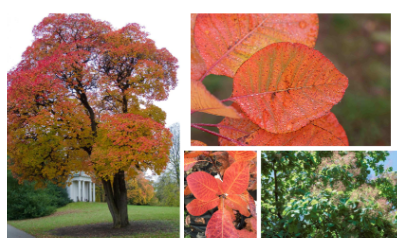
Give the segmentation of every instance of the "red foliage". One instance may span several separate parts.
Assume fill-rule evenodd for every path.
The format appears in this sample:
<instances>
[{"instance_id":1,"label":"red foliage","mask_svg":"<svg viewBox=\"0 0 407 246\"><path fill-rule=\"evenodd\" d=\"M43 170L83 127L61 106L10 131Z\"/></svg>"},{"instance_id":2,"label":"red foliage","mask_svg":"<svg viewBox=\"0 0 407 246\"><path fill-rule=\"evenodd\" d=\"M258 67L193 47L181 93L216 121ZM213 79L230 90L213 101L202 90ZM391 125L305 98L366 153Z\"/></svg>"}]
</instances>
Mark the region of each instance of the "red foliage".
<instances>
[{"instance_id":1,"label":"red foliage","mask_svg":"<svg viewBox=\"0 0 407 246\"><path fill-rule=\"evenodd\" d=\"M208 173L202 171L194 172L187 176L188 187L184 190L192 192L196 199L192 200L186 207L189 213L194 216L199 216L203 214L207 211L217 207L219 209L212 216L208 223L206 233L206 237L239 237L239 231L234 226L235 216L233 211L237 211L242 215L252 218L249 223L256 223L256 215L254 201L247 191L249 184L251 163L256 163L256 152L238 152L228 151L227 153L236 157L241 160L233 163L229 166L225 165L222 166L227 166L223 176L223 180L217 179ZM222 152L215 152L205 156L210 158L210 156L218 155ZM256 235L256 227L252 226L248 228ZM242 236L247 237L249 234L242 232Z\"/></svg>"},{"instance_id":2,"label":"red foliage","mask_svg":"<svg viewBox=\"0 0 407 246\"><path fill-rule=\"evenodd\" d=\"M221 123L216 125L193 123L191 126L219 137L219 145L348 145L346 134L333 115L326 118L331 108L341 100L348 85L348 79L336 69L334 65L319 52L313 49L318 34L318 16L312 14L195 14L191 18L192 31L191 38L191 112L202 112L225 117ZM233 93L231 98L220 101L207 90L201 81L209 74L225 75L233 78ZM201 126L219 127L219 133L213 132ZM222 101L235 101L232 106L225 106ZM316 122L321 123L316 130Z\"/></svg>"}]
</instances>

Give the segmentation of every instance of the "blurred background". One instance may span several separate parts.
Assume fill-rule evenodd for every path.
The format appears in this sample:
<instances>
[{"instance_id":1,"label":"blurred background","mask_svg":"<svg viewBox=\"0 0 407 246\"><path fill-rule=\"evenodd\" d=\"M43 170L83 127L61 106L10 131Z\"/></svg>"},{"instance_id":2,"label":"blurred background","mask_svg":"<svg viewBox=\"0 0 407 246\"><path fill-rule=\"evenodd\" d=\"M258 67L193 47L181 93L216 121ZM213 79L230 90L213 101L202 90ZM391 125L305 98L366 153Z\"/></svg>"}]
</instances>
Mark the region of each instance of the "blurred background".
<instances>
[{"instance_id":1,"label":"blurred background","mask_svg":"<svg viewBox=\"0 0 407 246\"><path fill-rule=\"evenodd\" d=\"M315 48L332 61L338 70L348 77L349 85L341 102L334 106L332 110L345 130L351 146L390 146L391 108L390 102L391 86L390 80L391 72L390 64L391 52L391 14L319 14L319 32ZM209 75L203 81L208 90L218 98L222 100L230 97L233 88L233 81L230 77ZM191 139L202 141L208 145L218 145L218 138L210 134L191 128ZM217 124L224 118L202 113L194 113L191 117L192 123L204 123ZM218 132L218 128L212 127L206 128Z\"/></svg>"}]
</instances>

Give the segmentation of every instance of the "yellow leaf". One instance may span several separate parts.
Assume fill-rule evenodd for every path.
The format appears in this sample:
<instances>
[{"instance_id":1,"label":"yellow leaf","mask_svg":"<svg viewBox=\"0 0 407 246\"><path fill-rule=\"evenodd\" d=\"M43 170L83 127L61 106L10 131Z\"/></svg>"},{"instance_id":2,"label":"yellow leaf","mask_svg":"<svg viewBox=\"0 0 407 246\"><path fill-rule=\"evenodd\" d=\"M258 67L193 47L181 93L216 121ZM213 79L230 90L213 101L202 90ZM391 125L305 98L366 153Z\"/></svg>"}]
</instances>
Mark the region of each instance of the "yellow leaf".
<instances>
[{"instance_id":1,"label":"yellow leaf","mask_svg":"<svg viewBox=\"0 0 407 246\"><path fill-rule=\"evenodd\" d=\"M208 91L206 89L204 85L199 81L192 80L191 87L191 108L192 112L203 112L215 115L228 117L233 118L240 118L240 117L236 110L232 107L224 105L222 102L215 97Z\"/></svg>"}]
</instances>

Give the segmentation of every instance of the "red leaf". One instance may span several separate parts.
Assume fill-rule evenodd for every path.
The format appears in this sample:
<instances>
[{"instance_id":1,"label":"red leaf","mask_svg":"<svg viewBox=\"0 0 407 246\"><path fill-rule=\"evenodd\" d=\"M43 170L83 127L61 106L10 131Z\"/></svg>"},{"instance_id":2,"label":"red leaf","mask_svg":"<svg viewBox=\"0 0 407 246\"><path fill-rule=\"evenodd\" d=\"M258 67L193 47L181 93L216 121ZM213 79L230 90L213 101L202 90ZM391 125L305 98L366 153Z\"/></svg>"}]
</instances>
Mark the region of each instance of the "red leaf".
<instances>
[{"instance_id":1,"label":"red leaf","mask_svg":"<svg viewBox=\"0 0 407 246\"><path fill-rule=\"evenodd\" d=\"M190 190L188 184L184 190L184 196L186 196L192 193Z\"/></svg>"},{"instance_id":2,"label":"red leaf","mask_svg":"<svg viewBox=\"0 0 407 246\"><path fill-rule=\"evenodd\" d=\"M196 199L192 200L186 207L189 213L194 216L199 216L203 214L207 211L216 207L219 203L219 197L217 197L212 200L208 201L203 201Z\"/></svg>"},{"instance_id":3,"label":"red leaf","mask_svg":"<svg viewBox=\"0 0 407 246\"><path fill-rule=\"evenodd\" d=\"M238 230L239 238L257 238L257 237L256 233L249 231L245 229L241 229L243 230Z\"/></svg>"},{"instance_id":4,"label":"red leaf","mask_svg":"<svg viewBox=\"0 0 407 246\"><path fill-rule=\"evenodd\" d=\"M218 125L219 133L222 135L240 142L245 143L246 138L256 131L260 129L260 127L252 122L243 112L237 103L232 103L231 107L235 108L238 113L239 113L241 117L240 119L236 119L225 117ZM227 140L223 138L219 137L219 144L222 146L236 146L236 144Z\"/></svg>"},{"instance_id":5,"label":"red leaf","mask_svg":"<svg viewBox=\"0 0 407 246\"><path fill-rule=\"evenodd\" d=\"M206 144L200 141L196 140L191 140L191 146L208 146Z\"/></svg>"},{"instance_id":6,"label":"red leaf","mask_svg":"<svg viewBox=\"0 0 407 246\"><path fill-rule=\"evenodd\" d=\"M276 43L268 46L255 54L239 68L234 79L233 98L252 121L270 133L285 133L295 131L306 125L311 121L324 115L336 104L341 100L348 85L348 79L336 69L334 65L318 51L301 44L283 43Z\"/></svg>"},{"instance_id":7,"label":"red leaf","mask_svg":"<svg viewBox=\"0 0 407 246\"><path fill-rule=\"evenodd\" d=\"M201 77L205 74L206 70L206 65L204 61L200 55L195 43L194 32L195 23L197 15L198 14L191 14L191 79L194 80L200 80Z\"/></svg>"},{"instance_id":8,"label":"red leaf","mask_svg":"<svg viewBox=\"0 0 407 246\"><path fill-rule=\"evenodd\" d=\"M228 153L234 157L235 161L248 161L252 160L252 159L257 157L257 153L254 151L228 151Z\"/></svg>"},{"instance_id":9,"label":"red leaf","mask_svg":"<svg viewBox=\"0 0 407 246\"><path fill-rule=\"evenodd\" d=\"M247 164L243 169L241 163L237 162L235 162L227 169L226 169L223 181L223 185L222 185L224 193L229 194L227 195L234 194L238 194L242 193L247 189L249 180L249 167Z\"/></svg>"},{"instance_id":10,"label":"red leaf","mask_svg":"<svg viewBox=\"0 0 407 246\"><path fill-rule=\"evenodd\" d=\"M288 42L303 43L311 47L315 45L318 29L318 19L317 15L311 14L199 14L196 18L194 33L196 45L202 58L205 60L206 66L212 74L224 75L232 77L243 62L256 52L270 44L278 42Z\"/></svg>"},{"instance_id":11,"label":"red leaf","mask_svg":"<svg viewBox=\"0 0 407 246\"><path fill-rule=\"evenodd\" d=\"M209 174L201 171L202 172L196 172L191 174L187 176L187 179L188 185L191 191L197 199L204 201L209 201L213 199L214 199L220 195L220 192L218 188L218 184L215 178Z\"/></svg>"},{"instance_id":12,"label":"red leaf","mask_svg":"<svg viewBox=\"0 0 407 246\"><path fill-rule=\"evenodd\" d=\"M333 113L329 112L328 114L318 119L311 122L311 123L297 131L283 134L275 134L269 133L264 130L258 130L246 139L247 144L255 146L348 146L349 144L346 134L343 128L339 123Z\"/></svg>"},{"instance_id":13,"label":"red leaf","mask_svg":"<svg viewBox=\"0 0 407 246\"><path fill-rule=\"evenodd\" d=\"M184 158L193 158L198 156L204 153L204 151L191 151L189 152L184 152Z\"/></svg>"},{"instance_id":14,"label":"red leaf","mask_svg":"<svg viewBox=\"0 0 407 246\"><path fill-rule=\"evenodd\" d=\"M219 179L216 178L216 181L218 185L219 190L221 194L225 194L224 193L222 186L223 182Z\"/></svg>"},{"instance_id":15,"label":"red leaf","mask_svg":"<svg viewBox=\"0 0 407 246\"><path fill-rule=\"evenodd\" d=\"M193 167L198 161L192 158L184 158L184 171L187 171Z\"/></svg>"},{"instance_id":16,"label":"red leaf","mask_svg":"<svg viewBox=\"0 0 407 246\"><path fill-rule=\"evenodd\" d=\"M206 230L206 234L207 238L235 238L239 237L238 232L235 228L232 221L233 221L232 216L228 210L224 209L215 212L212 216L208 223Z\"/></svg>"}]
</instances>

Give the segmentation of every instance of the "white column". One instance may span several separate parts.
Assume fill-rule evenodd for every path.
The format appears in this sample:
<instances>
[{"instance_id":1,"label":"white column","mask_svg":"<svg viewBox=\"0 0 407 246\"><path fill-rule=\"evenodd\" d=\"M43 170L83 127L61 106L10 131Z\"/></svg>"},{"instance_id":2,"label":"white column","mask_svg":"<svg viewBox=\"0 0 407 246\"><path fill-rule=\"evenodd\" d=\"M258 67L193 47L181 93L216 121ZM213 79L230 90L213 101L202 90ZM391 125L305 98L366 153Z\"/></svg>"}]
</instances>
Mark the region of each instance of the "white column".
<instances>
[{"instance_id":1,"label":"white column","mask_svg":"<svg viewBox=\"0 0 407 246\"><path fill-rule=\"evenodd\" d=\"M72 182L69 188L70 188L70 199L74 200L74 187L73 180Z\"/></svg>"},{"instance_id":2,"label":"white column","mask_svg":"<svg viewBox=\"0 0 407 246\"><path fill-rule=\"evenodd\" d=\"M90 190L90 196L89 194L90 200L90 202L93 202L93 194L92 181L89 182L90 188L89 192Z\"/></svg>"},{"instance_id":3,"label":"white column","mask_svg":"<svg viewBox=\"0 0 407 246\"><path fill-rule=\"evenodd\" d=\"M82 179L81 184L81 201L84 201L85 193L85 189L84 186L85 188L84 182Z\"/></svg>"},{"instance_id":4,"label":"white column","mask_svg":"<svg viewBox=\"0 0 407 246\"><path fill-rule=\"evenodd\" d=\"M91 182L88 182L88 202L91 202Z\"/></svg>"},{"instance_id":5,"label":"white column","mask_svg":"<svg viewBox=\"0 0 407 246\"><path fill-rule=\"evenodd\" d=\"M91 183L93 184L93 202L97 201L96 200L95 195L95 183Z\"/></svg>"},{"instance_id":6,"label":"white column","mask_svg":"<svg viewBox=\"0 0 407 246\"><path fill-rule=\"evenodd\" d=\"M78 187L79 191L79 201L82 201L82 192L83 194L82 183L83 183L82 180L77 181L80 183L78 183L79 187L78 185L79 189Z\"/></svg>"}]
</instances>

